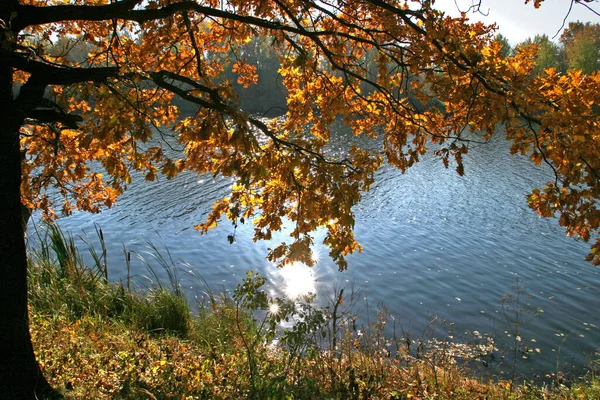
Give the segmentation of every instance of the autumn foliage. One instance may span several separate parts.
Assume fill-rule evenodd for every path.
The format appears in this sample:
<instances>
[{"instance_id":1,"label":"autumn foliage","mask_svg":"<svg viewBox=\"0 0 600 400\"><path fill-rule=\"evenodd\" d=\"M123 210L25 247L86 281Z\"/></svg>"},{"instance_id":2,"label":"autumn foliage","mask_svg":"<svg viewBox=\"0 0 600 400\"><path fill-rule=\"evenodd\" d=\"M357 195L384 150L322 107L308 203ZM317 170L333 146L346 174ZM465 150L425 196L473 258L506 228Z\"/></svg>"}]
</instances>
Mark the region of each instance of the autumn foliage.
<instances>
[{"instance_id":1,"label":"autumn foliage","mask_svg":"<svg viewBox=\"0 0 600 400\"><path fill-rule=\"evenodd\" d=\"M454 19L434 9L432 0L271 0L1 0L0 7L0 222L4 231L0 238L0 355L0 393L23 399L42 398L54 394L36 361L29 328L27 288L27 259L22 226L29 209L41 209L48 217L78 209L95 212L112 205L133 179L171 178L184 171L225 176L235 180L230 195L216 203L204 222L198 221L197 229L205 232L225 217L237 224L254 224L254 240L270 239L287 222L291 223L290 239L271 248L267 258L282 265L295 261L314 264L311 252L316 230L322 230L331 256L341 269L347 268L346 256L361 249L354 237L354 207L373 183L378 168L385 162L403 172L425 156L434 156L460 174L465 173L462 161L472 141L485 142L503 127L511 149L553 169L555 178L528 196L530 206L544 217L557 217L568 233L593 242L589 260L600 265L599 154L598 74L535 69L536 46L525 46L507 58L500 43L493 40L496 28L469 22L466 13ZM244 110L237 91L260 82L259 67L242 54L241 48L256 38L269 38L271 51L279 57L279 76L287 94L285 114L277 119L259 118ZM355 135L370 138L371 146L348 145L344 152L329 152L334 123L342 121ZM185 115L175 106L185 100L196 108Z\"/></svg>"},{"instance_id":2,"label":"autumn foliage","mask_svg":"<svg viewBox=\"0 0 600 400\"><path fill-rule=\"evenodd\" d=\"M501 45L493 40L495 28L468 21L467 14L453 19L432 8L432 1L224 1L87 1L21 0L18 12L1 27L17 33L13 36L3 35L2 56L8 55L22 93L35 84L43 85L48 94L29 109L20 132L23 157L22 201L28 208L41 209L49 215L80 209L95 212L112 205L135 176L151 181L162 175L170 179L184 170L235 178L231 195L217 202L206 220L196 227L204 232L217 224L223 216L237 223L253 223L255 240L270 239L286 220L294 222L289 241L273 248L267 256L282 265L297 260L311 265L312 232L324 228L331 256L342 269L348 267L344 256L362 249L353 236L355 206L374 181L375 171L386 162L403 172L430 152L463 175L462 161L471 141L488 141L502 124L513 152L529 156L534 163L550 165L556 178L528 196L530 206L544 217L557 216L568 234L595 241L600 222L600 214L596 202L600 195L598 112L600 76L576 71L560 74L551 68L535 75L536 46L522 47L513 57L501 57ZM247 87L260 81L256 66L239 56L240 47L255 37L269 37L280 60L281 81L287 90L287 109L282 119L257 118L242 110L232 82L222 78L228 70L237 75L237 83ZM341 120L356 134L378 139L375 150L349 146L341 157L327 152L334 122ZM198 106L194 115L182 115L173 104L174 95ZM58 37L69 38L63 52L47 51ZM594 242L589 260L600 264L600 242ZM50 188L56 188L64 201L60 205Z\"/></svg>"}]
</instances>

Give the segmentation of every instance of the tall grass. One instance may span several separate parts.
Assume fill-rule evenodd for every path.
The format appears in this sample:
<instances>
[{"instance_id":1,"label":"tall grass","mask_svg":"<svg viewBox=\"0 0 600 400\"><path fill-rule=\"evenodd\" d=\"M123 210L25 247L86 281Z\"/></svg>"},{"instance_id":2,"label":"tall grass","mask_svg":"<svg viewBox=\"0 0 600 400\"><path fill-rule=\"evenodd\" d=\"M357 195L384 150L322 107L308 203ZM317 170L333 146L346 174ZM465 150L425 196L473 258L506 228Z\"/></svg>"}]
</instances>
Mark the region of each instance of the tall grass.
<instances>
[{"instance_id":1,"label":"tall grass","mask_svg":"<svg viewBox=\"0 0 600 400\"><path fill-rule=\"evenodd\" d=\"M186 337L191 313L186 299L177 281L177 267L170 257L166 258L154 247L158 266L148 262L144 263L151 275L158 278L157 268L163 268L171 279L171 285L166 285L159 279L153 279L144 291L132 288L130 275L125 283L109 283L104 237L100 229L96 230L102 251L101 257L88 238L81 238L93 262L86 264L76 245L75 237L65 233L55 223L45 223L41 230L37 230L37 239L30 241L29 252L29 282L30 304L36 312L50 315L59 313L74 320L86 315L106 317L137 326L151 332L166 332ZM129 258L127 252L125 263L129 269Z\"/></svg>"},{"instance_id":2,"label":"tall grass","mask_svg":"<svg viewBox=\"0 0 600 400\"><path fill-rule=\"evenodd\" d=\"M213 294L199 275L198 280L205 288L208 300L193 314L179 281L184 270L195 270L185 263L176 262L168 251L149 244L147 253L137 254L149 273L145 281L136 281L130 274L131 253L124 248L124 266L127 270L126 282L109 282L106 248L101 230L96 229L101 251L91 249L92 240L83 240L92 259L86 266L73 237L62 232L58 226L50 224L39 231L29 250L30 259L29 272L32 335L38 359L50 382L73 398L182 399L210 399L233 398L272 399L600 399L600 385L593 374L580 384L550 387L476 378L458 359L470 357L467 347L445 341L428 341L425 334L412 337L399 326L391 338L384 334L386 324L397 324L383 307L366 326L358 326L357 302L360 297L352 287L339 288L331 293L329 305L317 309L310 298L292 300L272 297L262 289L266 279L251 272L230 296Z\"/></svg>"}]
</instances>

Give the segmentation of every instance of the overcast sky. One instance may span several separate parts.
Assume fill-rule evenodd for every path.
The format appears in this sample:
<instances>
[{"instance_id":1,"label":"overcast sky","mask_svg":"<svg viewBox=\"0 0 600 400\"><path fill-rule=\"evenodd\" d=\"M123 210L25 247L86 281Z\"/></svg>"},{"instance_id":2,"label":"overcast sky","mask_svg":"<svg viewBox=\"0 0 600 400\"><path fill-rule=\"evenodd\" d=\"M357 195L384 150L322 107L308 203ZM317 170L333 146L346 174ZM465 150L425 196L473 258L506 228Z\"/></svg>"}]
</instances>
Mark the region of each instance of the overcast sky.
<instances>
[{"instance_id":1,"label":"overcast sky","mask_svg":"<svg viewBox=\"0 0 600 400\"><path fill-rule=\"evenodd\" d=\"M513 45L537 34L546 34L551 38L555 36L569 10L570 0L545 0L539 9L534 9L533 1L525 5L523 0L481 0L481 11L487 13L488 16L470 13L468 15L471 20L498 24L501 33L508 38ZM437 0L434 6L452 15L458 15L457 5L461 10L466 11L476 0ZM568 25L568 21L588 21L600 23L600 16L596 15L581 5L575 3L565 26ZM600 3L596 1L587 4L600 13ZM558 40L559 35L553 40Z\"/></svg>"}]
</instances>

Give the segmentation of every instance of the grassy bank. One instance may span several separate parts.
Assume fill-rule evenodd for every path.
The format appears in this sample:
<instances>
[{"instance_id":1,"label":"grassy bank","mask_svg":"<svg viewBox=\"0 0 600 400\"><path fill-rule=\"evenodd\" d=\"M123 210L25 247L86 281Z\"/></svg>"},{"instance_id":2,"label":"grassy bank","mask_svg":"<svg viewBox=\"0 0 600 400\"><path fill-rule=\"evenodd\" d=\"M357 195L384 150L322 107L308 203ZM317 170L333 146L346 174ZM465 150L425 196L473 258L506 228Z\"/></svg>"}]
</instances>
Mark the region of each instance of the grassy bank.
<instances>
[{"instance_id":1,"label":"grassy bank","mask_svg":"<svg viewBox=\"0 0 600 400\"><path fill-rule=\"evenodd\" d=\"M383 313L369 326L357 327L351 307L351 293L336 291L328 307L316 308L309 298L296 302L271 297L262 289L265 279L251 272L231 296L207 294L197 312L193 312L177 281L178 266L156 249L155 265L148 264L149 276L154 276L153 283L140 290L130 278L123 282L109 282L103 246L97 251L91 248L93 262L85 266L73 240L51 225L39 242L30 249L30 283L31 331L38 359L49 381L68 397L98 399L106 398L141 399L236 399L240 398L275 399L600 399L600 383L592 374L582 382L569 386L558 384L542 387L529 384L478 378L462 363L457 363L458 346L444 343L429 347L402 339L384 337L383 328L387 321ZM167 283L158 280L157 268L164 268ZM462 348L461 358L468 357Z\"/></svg>"}]
</instances>

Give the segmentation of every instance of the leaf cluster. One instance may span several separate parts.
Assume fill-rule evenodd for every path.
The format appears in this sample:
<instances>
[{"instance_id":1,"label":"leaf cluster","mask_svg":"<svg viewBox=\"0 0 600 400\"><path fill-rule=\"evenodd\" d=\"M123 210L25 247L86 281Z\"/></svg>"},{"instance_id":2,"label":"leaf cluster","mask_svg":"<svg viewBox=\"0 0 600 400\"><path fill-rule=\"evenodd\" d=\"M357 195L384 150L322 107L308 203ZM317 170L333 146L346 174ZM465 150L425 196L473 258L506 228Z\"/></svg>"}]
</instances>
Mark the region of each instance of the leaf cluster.
<instances>
[{"instance_id":1,"label":"leaf cluster","mask_svg":"<svg viewBox=\"0 0 600 400\"><path fill-rule=\"evenodd\" d=\"M529 196L530 205L545 217L558 214L568 233L590 240L598 230L598 149L597 76L571 72L561 75L551 68L536 76L536 48L526 46L507 57L491 26L469 22L465 14L453 19L434 9L432 0L411 4L401 1L212 1L76 1L68 4L52 0L10 1L4 9L10 17L3 18L2 59L14 70L13 81L21 85L14 102L21 115L20 130L23 159L22 203L29 208L40 208L52 217L57 202L53 187L63 200L61 211L68 214L76 208L94 212L112 205L135 176L152 181L162 176L169 179L185 170L234 178L232 194L216 203L204 222L196 227L205 233L223 218L254 225L254 240L269 240L288 220L294 225L288 240L272 248L267 257L281 266L298 260L310 265L315 230L326 231L324 242L341 270L347 267L346 255L362 250L354 236L355 207L374 182L376 172L384 161L404 172L431 150L445 164L464 174L463 158L472 142L486 142L503 123L514 153L529 154L534 162L550 165L557 179ZM251 87L260 79L260 65L243 54L244 45L268 36L279 63L278 73L287 94L285 115L276 119L257 118L243 109L238 86ZM338 155L328 151L336 120L350 126L354 135L378 139L375 149L350 146ZM174 95L194 106L193 114L184 115L173 104ZM597 243L589 259L600 263ZM54 46L57 37L65 38L60 46ZM235 82L227 78L228 71L236 75Z\"/></svg>"}]
</instances>

